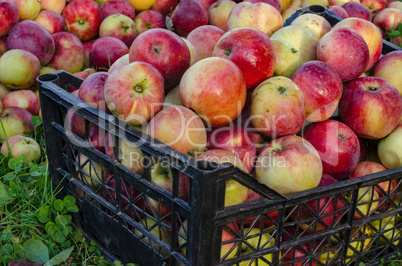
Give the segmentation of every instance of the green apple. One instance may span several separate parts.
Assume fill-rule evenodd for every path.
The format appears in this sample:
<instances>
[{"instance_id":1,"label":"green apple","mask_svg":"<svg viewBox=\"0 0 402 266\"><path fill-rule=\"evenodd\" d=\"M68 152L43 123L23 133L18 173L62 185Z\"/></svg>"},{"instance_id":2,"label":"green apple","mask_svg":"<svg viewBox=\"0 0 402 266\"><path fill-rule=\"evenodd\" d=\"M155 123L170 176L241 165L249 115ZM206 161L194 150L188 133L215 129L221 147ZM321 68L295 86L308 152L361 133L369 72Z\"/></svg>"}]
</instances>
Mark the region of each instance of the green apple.
<instances>
[{"instance_id":1,"label":"green apple","mask_svg":"<svg viewBox=\"0 0 402 266\"><path fill-rule=\"evenodd\" d=\"M371 224L376 230L381 232L382 237L379 237L379 243L384 245L388 243L388 241L392 241L392 242L396 247L399 243L400 238L401 239L402 235L400 230L394 227L397 222L397 216L393 216L391 217L386 217L382 219L371 222ZM374 235L376 233L374 229L373 231Z\"/></svg>"},{"instance_id":2,"label":"green apple","mask_svg":"<svg viewBox=\"0 0 402 266\"><path fill-rule=\"evenodd\" d=\"M173 105L183 105L181 101L180 94L179 86L177 86L170 91L169 92L165 97L165 99L163 104L163 108L166 108Z\"/></svg>"},{"instance_id":3,"label":"green apple","mask_svg":"<svg viewBox=\"0 0 402 266\"><path fill-rule=\"evenodd\" d=\"M6 95L10 92L12 91L4 85L5 84L0 83L0 100L3 100Z\"/></svg>"},{"instance_id":4,"label":"green apple","mask_svg":"<svg viewBox=\"0 0 402 266\"><path fill-rule=\"evenodd\" d=\"M170 243L170 229L167 228L160 225L157 225L155 221L153 219L149 218L145 218L138 222L141 226L145 227L146 230L164 242L168 244ZM153 246L155 250L159 251L164 256L168 255L168 251L165 250L161 248L158 244L153 241L151 241ZM143 234L137 230L135 230L134 233L137 237L139 237L143 236ZM148 237L141 238L145 243L149 244L149 241Z\"/></svg>"},{"instance_id":5,"label":"green apple","mask_svg":"<svg viewBox=\"0 0 402 266\"><path fill-rule=\"evenodd\" d=\"M6 139L15 135L22 135L29 134L35 129L31 122L32 114L28 111L20 107L10 107L3 110L0 116L0 122L1 120L0 129L0 141L5 141Z\"/></svg>"},{"instance_id":6,"label":"green apple","mask_svg":"<svg viewBox=\"0 0 402 266\"><path fill-rule=\"evenodd\" d=\"M322 16L315 14L303 14L295 19L291 24L292 25L296 25L305 27L309 29L319 39L324 35L331 30L331 24ZM310 2L312 1L316 1L318 0L313 0L308 1ZM327 0L326 0L322 0L325 1L328 3ZM305 3L303 0L303 4Z\"/></svg>"},{"instance_id":7,"label":"green apple","mask_svg":"<svg viewBox=\"0 0 402 266\"><path fill-rule=\"evenodd\" d=\"M26 156L26 164L32 161L39 162L41 157L41 149L38 143L34 139L27 137L19 135L15 135L8 138L7 141L2 144L1 149L1 153L6 157L16 158L17 159L20 155L25 154Z\"/></svg>"},{"instance_id":8,"label":"green apple","mask_svg":"<svg viewBox=\"0 0 402 266\"><path fill-rule=\"evenodd\" d=\"M87 157L83 154L81 153L78 157L78 162L79 162L81 166L81 170L85 172L85 175L84 173L80 173L78 177L78 179L84 178L82 182L86 185L95 189L96 189L101 186L102 178L103 178L107 175L108 171L108 170L104 168L96 162L92 161Z\"/></svg>"},{"instance_id":9,"label":"green apple","mask_svg":"<svg viewBox=\"0 0 402 266\"><path fill-rule=\"evenodd\" d=\"M242 231L245 237L249 237L255 235L255 236L246 240L249 245L243 243L241 247L241 255L243 255L254 252L257 250L265 249L271 247L275 245L275 238L270 239L271 235L268 233L261 234L260 229L256 228L246 228ZM238 264L241 266L249 266L264 265L267 263L260 259L251 260L243 261ZM270 254L264 255L263 258L271 263L273 259L273 255L271 252ZM254 249L249 246L250 244Z\"/></svg>"},{"instance_id":10,"label":"green apple","mask_svg":"<svg viewBox=\"0 0 402 266\"><path fill-rule=\"evenodd\" d=\"M379 141L377 148L377 152L380 159L383 165L388 169L397 167L402 166L402 124L400 123L389 135Z\"/></svg>"}]
</instances>

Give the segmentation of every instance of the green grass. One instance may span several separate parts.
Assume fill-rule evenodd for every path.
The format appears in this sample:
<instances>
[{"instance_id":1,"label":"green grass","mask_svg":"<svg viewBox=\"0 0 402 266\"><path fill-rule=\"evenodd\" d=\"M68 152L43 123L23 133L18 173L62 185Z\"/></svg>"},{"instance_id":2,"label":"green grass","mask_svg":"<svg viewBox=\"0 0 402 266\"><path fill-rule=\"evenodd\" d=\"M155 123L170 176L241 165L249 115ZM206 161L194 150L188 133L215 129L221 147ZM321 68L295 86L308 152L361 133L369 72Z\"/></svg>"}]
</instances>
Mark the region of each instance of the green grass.
<instances>
[{"instance_id":1,"label":"green grass","mask_svg":"<svg viewBox=\"0 0 402 266\"><path fill-rule=\"evenodd\" d=\"M63 199L57 199L58 188L53 189L51 179L48 173L48 165L41 122L37 116L32 119L36 131L30 136L40 144L42 151L41 161L37 163L30 162L26 164L26 158L24 154L18 158L8 158L0 154L0 265L7 265L11 260L28 259L37 263L42 261L46 266L55 265L113 265L103 258L95 242L88 242L72 223L72 214L78 211L74 197L68 196ZM118 261L113 264L120 265Z\"/></svg>"}]
</instances>

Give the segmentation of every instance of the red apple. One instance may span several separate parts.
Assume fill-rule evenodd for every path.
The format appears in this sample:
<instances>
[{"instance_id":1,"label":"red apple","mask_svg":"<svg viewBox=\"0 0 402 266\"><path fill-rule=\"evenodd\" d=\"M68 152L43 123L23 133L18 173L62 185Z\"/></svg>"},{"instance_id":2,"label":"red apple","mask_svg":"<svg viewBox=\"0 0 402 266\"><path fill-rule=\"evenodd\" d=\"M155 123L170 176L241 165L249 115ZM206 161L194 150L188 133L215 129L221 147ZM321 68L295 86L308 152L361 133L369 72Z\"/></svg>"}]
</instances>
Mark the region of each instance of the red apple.
<instances>
[{"instance_id":1,"label":"red apple","mask_svg":"<svg viewBox=\"0 0 402 266\"><path fill-rule=\"evenodd\" d=\"M241 69L245 77L246 85L249 90L255 89L259 84L273 75L275 67L275 59L276 61L275 52L272 43L268 36L261 31L257 29L246 27L233 29L227 32L221 37L217 43L213 52L213 56L223 57L232 61Z\"/></svg>"},{"instance_id":2,"label":"red apple","mask_svg":"<svg viewBox=\"0 0 402 266\"><path fill-rule=\"evenodd\" d=\"M321 159L323 167L323 172L330 175L339 181L346 179L356 166L358 162L360 153L360 146L358 138L354 132L346 125L338 121L329 119L325 121L310 124L303 129L302 136L315 147Z\"/></svg>"},{"instance_id":3,"label":"red apple","mask_svg":"<svg viewBox=\"0 0 402 266\"><path fill-rule=\"evenodd\" d=\"M125 0L108 0L101 4L101 6L100 6L103 16L104 19L111 15L118 14L122 14L132 19L133 21L135 18L135 11L134 7L129 1Z\"/></svg>"},{"instance_id":4,"label":"red apple","mask_svg":"<svg viewBox=\"0 0 402 266\"><path fill-rule=\"evenodd\" d=\"M68 4L64 9L62 14L66 21L68 31L72 33L78 37L82 41L87 41L92 39L97 36L98 32L102 19L102 12L100 7L95 1L91 0L81 0L79 1L73 1Z\"/></svg>"},{"instance_id":5,"label":"red apple","mask_svg":"<svg viewBox=\"0 0 402 266\"><path fill-rule=\"evenodd\" d=\"M311 259L312 254L315 254L315 250L317 249L317 245L315 241L303 243L293 247L289 248L281 251L280 265L287 266L300 266L307 265L314 266L318 265L316 261L312 258ZM294 227L288 227L284 228L284 232L282 234L282 241L288 241L293 240L288 235L296 236L299 231ZM317 260L319 256L315 256ZM287 265L286 262L290 262Z\"/></svg>"},{"instance_id":6,"label":"red apple","mask_svg":"<svg viewBox=\"0 0 402 266\"><path fill-rule=\"evenodd\" d=\"M291 213L291 217L293 221L297 222L300 229L305 230L311 234L312 234L333 228L339 225L343 214L344 214L340 209L344 207L344 203L340 198L336 197L321 197L321 198L306 202L305 205L312 210L305 208L303 203L300 208L298 208ZM323 173L320 183L319 182L318 187L326 186L339 182L331 176L327 174Z\"/></svg>"},{"instance_id":7,"label":"red apple","mask_svg":"<svg viewBox=\"0 0 402 266\"><path fill-rule=\"evenodd\" d=\"M368 46L365 41L358 32L350 28L336 28L338 29L333 29L322 37L318 43L317 54L317 59L326 63L336 70L343 81L349 81L360 76L365 70L370 58Z\"/></svg>"},{"instance_id":8,"label":"red apple","mask_svg":"<svg viewBox=\"0 0 402 266\"><path fill-rule=\"evenodd\" d=\"M402 96L402 75L396 75L395 70L398 69L402 69L402 51L397 50L389 53L381 57L376 63L372 73L372 76L380 77L385 79L392 83Z\"/></svg>"},{"instance_id":9,"label":"red apple","mask_svg":"<svg viewBox=\"0 0 402 266\"><path fill-rule=\"evenodd\" d=\"M48 30L38 23L34 21L30 20L26 20L19 23L12 28L9 33L7 39L7 50L16 49L22 49L30 52L36 56L42 64L47 64L51 59L55 51L55 43L51 35Z\"/></svg>"},{"instance_id":10,"label":"red apple","mask_svg":"<svg viewBox=\"0 0 402 266\"><path fill-rule=\"evenodd\" d=\"M208 10L211 5L218 1L219 0L198 0L198 2L200 2L205 9Z\"/></svg>"},{"instance_id":11,"label":"red apple","mask_svg":"<svg viewBox=\"0 0 402 266\"><path fill-rule=\"evenodd\" d=\"M111 73L119 67L125 65L129 64L130 63L129 60L129 54L126 54L124 55L115 61L111 66L108 71L110 75L110 73Z\"/></svg>"},{"instance_id":12,"label":"red apple","mask_svg":"<svg viewBox=\"0 0 402 266\"><path fill-rule=\"evenodd\" d=\"M275 32L283 27L283 20L280 12L276 8L271 5L264 3L256 3L242 2L234 6L230 12L227 21L227 29L230 30L235 28L244 27L252 27L260 30L269 36L269 37Z\"/></svg>"},{"instance_id":13,"label":"red apple","mask_svg":"<svg viewBox=\"0 0 402 266\"><path fill-rule=\"evenodd\" d=\"M187 107L193 110L205 120L209 124L214 127L226 125L233 121L239 115L245 104L247 90L244 76L239 67L234 63L227 59L216 57L210 57L199 61L190 67L183 76L180 82L180 95L182 103Z\"/></svg>"},{"instance_id":14,"label":"red apple","mask_svg":"<svg viewBox=\"0 0 402 266\"><path fill-rule=\"evenodd\" d=\"M66 5L66 0L42 0L40 1L41 5L41 9L44 10L46 10L53 11L59 14L61 14Z\"/></svg>"},{"instance_id":15,"label":"red apple","mask_svg":"<svg viewBox=\"0 0 402 266\"><path fill-rule=\"evenodd\" d=\"M323 166L317 151L307 140L295 135L291 135L279 138L272 141L262 150L257 159L255 167L257 179L264 183L269 187L282 194L289 194L310 189L317 187L321 179L323 171Z\"/></svg>"},{"instance_id":16,"label":"red apple","mask_svg":"<svg viewBox=\"0 0 402 266\"><path fill-rule=\"evenodd\" d=\"M360 148L359 163L365 160L369 152L369 147L368 142L367 140L363 138L359 138L359 142Z\"/></svg>"},{"instance_id":17,"label":"red apple","mask_svg":"<svg viewBox=\"0 0 402 266\"><path fill-rule=\"evenodd\" d=\"M225 32L221 29L215 26L209 25L204 25L196 28L189 33L186 39L195 46L199 59L202 59L213 56L213 51L216 44Z\"/></svg>"},{"instance_id":18,"label":"red apple","mask_svg":"<svg viewBox=\"0 0 402 266\"><path fill-rule=\"evenodd\" d=\"M1 0L0 3L0 37L6 35L10 30L19 20L19 13L18 8L14 1L15 0Z\"/></svg>"},{"instance_id":19,"label":"red apple","mask_svg":"<svg viewBox=\"0 0 402 266\"><path fill-rule=\"evenodd\" d=\"M41 149L38 143L34 139L27 137L19 135L15 135L8 138L7 141L2 144L1 149L1 153L6 157L13 158L17 159L20 155L24 154L26 157L25 165L32 161L39 163L41 158Z\"/></svg>"},{"instance_id":20,"label":"red apple","mask_svg":"<svg viewBox=\"0 0 402 266\"><path fill-rule=\"evenodd\" d=\"M243 0L243 2L258 3L264 3L269 4L274 7L280 12L281 12L281 4L279 0Z\"/></svg>"},{"instance_id":21,"label":"red apple","mask_svg":"<svg viewBox=\"0 0 402 266\"><path fill-rule=\"evenodd\" d=\"M345 9L340 6L338 6L332 5L328 7L328 10L341 17L344 18L344 19L349 17L349 16Z\"/></svg>"},{"instance_id":22,"label":"red apple","mask_svg":"<svg viewBox=\"0 0 402 266\"><path fill-rule=\"evenodd\" d=\"M236 4L237 3L231 0L219 0L210 6L208 10L209 18L209 24L213 25L225 31L227 31L227 21L229 14L232 9Z\"/></svg>"},{"instance_id":23,"label":"red apple","mask_svg":"<svg viewBox=\"0 0 402 266\"><path fill-rule=\"evenodd\" d=\"M372 16L370 11L366 6L359 2L352 1L344 4L341 7L345 9L349 16L350 17L355 17L360 18L365 20L370 21L372 20Z\"/></svg>"},{"instance_id":24,"label":"red apple","mask_svg":"<svg viewBox=\"0 0 402 266\"><path fill-rule=\"evenodd\" d=\"M391 29L397 29L398 24L402 22L402 10L401 10L394 8L385 8L377 14L373 20L373 23L377 26L387 34Z\"/></svg>"},{"instance_id":25,"label":"red apple","mask_svg":"<svg viewBox=\"0 0 402 266\"><path fill-rule=\"evenodd\" d=\"M76 36L71 33L67 32L58 32L53 35L56 47L56 52L51 60L48 65L49 66L57 70L61 69L66 71L72 73L78 72L82 70L84 63L84 47L81 41Z\"/></svg>"},{"instance_id":26,"label":"red apple","mask_svg":"<svg viewBox=\"0 0 402 266\"><path fill-rule=\"evenodd\" d=\"M291 25L294 25L303 26L307 28L313 32L315 36L319 39L324 35L330 31L332 27L330 23L322 16L315 14L303 14L291 22Z\"/></svg>"},{"instance_id":27,"label":"red apple","mask_svg":"<svg viewBox=\"0 0 402 266\"><path fill-rule=\"evenodd\" d=\"M41 25L48 30L50 34L57 33L55 32L65 31L66 27L66 23L64 17L60 14L54 11L48 10L42 10L35 19L35 22L39 23Z\"/></svg>"},{"instance_id":28,"label":"red apple","mask_svg":"<svg viewBox=\"0 0 402 266\"><path fill-rule=\"evenodd\" d=\"M86 67L90 67L90 53L92 49L93 44L95 40L90 41L84 42L83 41L84 53L84 66Z\"/></svg>"},{"instance_id":29,"label":"red apple","mask_svg":"<svg viewBox=\"0 0 402 266\"><path fill-rule=\"evenodd\" d=\"M172 147L180 152L193 158L206 150L207 136L204 124L200 118L192 111L186 107L174 105L166 108L159 112L156 116L152 118L147 127L147 134Z\"/></svg>"},{"instance_id":30,"label":"red apple","mask_svg":"<svg viewBox=\"0 0 402 266\"><path fill-rule=\"evenodd\" d=\"M28 111L33 115L37 115L39 111L40 107L39 99L38 97L33 91L29 90L16 90L18 91L13 91L8 94L7 94L3 100L3 108L5 109L11 107L20 107L27 110Z\"/></svg>"},{"instance_id":31,"label":"red apple","mask_svg":"<svg viewBox=\"0 0 402 266\"><path fill-rule=\"evenodd\" d=\"M90 134L89 132L90 140L91 142L94 147L94 148L103 153L105 153L105 134L104 130L101 130L98 126L94 125L93 124L90 128Z\"/></svg>"},{"instance_id":32,"label":"red apple","mask_svg":"<svg viewBox=\"0 0 402 266\"><path fill-rule=\"evenodd\" d=\"M156 0L154 4L151 6L151 10L153 10L159 12L165 16L171 13L171 11L172 11L179 1L180 0Z\"/></svg>"},{"instance_id":33,"label":"red apple","mask_svg":"<svg viewBox=\"0 0 402 266\"><path fill-rule=\"evenodd\" d=\"M147 62L155 67L159 71L160 71L164 79L165 88L169 90L178 84L184 73L188 68L190 64L190 53L189 49L183 40L176 34L166 29L151 29L139 35L134 41L130 48L129 55L129 62L140 61Z\"/></svg>"},{"instance_id":34,"label":"red apple","mask_svg":"<svg viewBox=\"0 0 402 266\"><path fill-rule=\"evenodd\" d=\"M253 226L258 229L261 225L261 219L263 223L263 228L267 228L273 225L273 224L272 220L277 222L278 216L278 210L274 210L276 211L269 212L265 215L269 216L271 219L265 217L264 215L245 218L244 220L240 221L238 221L239 227L243 221L244 227L249 227ZM247 198L245 202L248 202L257 199L262 198L262 196L252 190L249 190L249 193ZM258 221L255 220L258 219Z\"/></svg>"},{"instance_id":35,"label":"red apple","mask_svg":"<svg viewBox=\"0 0 402 266\"><path fill-rule=\"evenodd\" d=\"M343 27L347 27L357 31L360 35L365 41L368 47L369 51L369 61L364 71L366 71L372 68L379 58L381 54L383 46L381 31L372 23L368 21L358 18L348 18L341 21L332 28L335 29Z\"/></svg>"},{"instance_id":36,"label":"red apple","mask_svg":"<svg viewBox=\"0 0 402 266\"><path fill-rule=\"evenodd\" d=\"M129 53L129 49L128 49L127 45L120 40L114 37L105 36L99 38L93 43L92 48L90 54L90 62L92 67L97 70L108 70L115 61L124 55Z\"/></svg>"},{"instance_id":37,"label":"red apple","mask_svg":"<svg viewBox=\"0 0 402 266\"><path fill-rule=\"evenodd\" d=\"M256 156L256 148L253 141L252 136L246 129L240 126L232 126L226 127L217 128L213 130L208 133L208 138L207 149L218 149L225 150L231 152L240 158L246 167L249 173L253 169Z\"/></svg>"},{"instance_id":38,"label":"red apple","mask_svg":"<svg viewBox=\"0 0 402 266\"><path fill-rule=\"evenodd\" d=\"M85 79L90 75L96 72L96 70L92 68L87 68L79 72L76 72L72 75L74 75L82 79Z\"/></svg>"},{"instance_id":39,"label":"red apple","mask_svg":"<svg viewBox=\"0 0 402 266\"><path fill-rule=\"evenodd\" d=\"M104 86L104 96L108 107L112 114L130 125L140 125L148 121L157 113L162 109L163 102L165 97L163 83L163 77L157 69L148 63L142 62L135 62L122 66L118 68L110 74Z\"/></svg>"},{"instance_id":40,"label":"red apple","mask_svg":"<svg viewBox=\"0 0 402 266\"><path fill-rule=\"evenodd\" d=\"M132 19L124 15L120 14L115 14L109 16L103 20L100 26L99 31L99 36L102 37L108 36L117 38L118 39L125 43L127 47L130 47L133 41L137 37L136 26Z\"/></svg>"},{"instance_id":41,"label":"red apple","mask_svg":"<svg viewBox=\"0 0 402 266\"><path fill-rule=\"evenodd\" d=\"M19 49L14 49L6 52L0 58L0 82L6 86L11 89L26 89L36 84L36 78L39 76L41 68L40 63L38 59L35 55L28 51Z\"/></svg>"},{"instance_id":42,"label":"red apple","mask_svg":"<svg viewBox=\"0 0 402 266\"><path fill-rule=\"evenodd\" d=\"M393 131L400 121L402 114L402 98L397 89L389 82L383 78L375 77L362 77L349 82L344 89L342 97L339 106L339 112L341 120L353 130L357 136L370 139L379 139L384 137Z\"/></svg>"},{"instance_id":43,"label":"red apple","mask_svg":"<svg viewBox=\"0 0 402 266\"><path fill-rule=\"evenodd\" d=\"M295 71L291 78L296 85L302 90L304 97L304 103L306 115L306 120L313 122L323 121L329 119L335 111L342 95L343 87L342 81L338 73L326 63L318 61L310 61L305 63Z\"/></svg>"},{"instance_id":44,"label":"red apple","mask_svg":"<svg viewBox=\"0 0 402 266\"><path fill-rule=\"evenodd\" d=\"M9 138L15 135L19 135L30 134L34 129L32 122L31 124L32 114L25 109L18 107L10 107L3 110L1 114L0 113L0 118L2 122L2 126L0 129L0 141L4 141Z\"/></svg>"},{"instance_id":45,"label":"red apple","mask_svg":"<svg viewBox=\"0 0 402 266\"><path fill-rule=\"evenodd\" d=\"M89 75L81 84L79 90L78 97L82 100L90 104L96 108L108 113L110 112L105 103L104 90L105 83L109 75L107 72L99 72Z\"/></svg>"},{"instance_id":46,"label":"red apple","mask_svg":"<svg viewBox=\"0 0 402 266\"><path fill-rule=\"evenodd\" d=\"M171 15L171 17L173 24L174 30L179 36L185 37L193 30L200 26L208 24L208 11L203 7L199 1L195 0L181 0L177 6L174 9Z\"/></svg>"},{"instance_id":47,"label":"red apple","mask_svg":"<svg viewBox=\"0 0 402 266\"><path fill-rule=\"evenodd\" d=\"M68 124L64 127L67 128L73 133L79 137L83 139L85 139L85 119L79 115L74 112L73 110L69 109L67 113L67 119L64 121ZM72 95L78 98L78 96L79 90L74 90L76 91L71 92Z\"/></svg>"},{"instance_id":48,"label":"red apple","mask_svg":"<svg viewBox=\"0 0 402 266\"><path fill-rule=\"evenodd\" d=\"M281 77L273 77L264 81L253 91L251 104L250 115L252 125L261 133L272 138L295 134L301 129L305 121L306 116L304 104L304 96L302 90L291 80L285 77Z\"/></svg>"},{"instance_id":49,"label":"red apple","mask_svg":"<svg viewBox=\"0 0 402 266\"><path fill-rule=\"evenodd\" d=\"M2 36L4 37L0 37L0 57L7 51L6 40L6 36Z\"/></svg>"},{"instance_id":50,"label":"red apple","mask_svg":"<svg viewBox=\"0 0 402 266\"><path fill-rule=\"evenodd\" d=\"M137 34L140 34L145 31L154 28L166 28L165 23L165 16L158 12L153 10L146 10L141 12L136 16L136 17L134 21Z\"/></svg>"}]
</instances>

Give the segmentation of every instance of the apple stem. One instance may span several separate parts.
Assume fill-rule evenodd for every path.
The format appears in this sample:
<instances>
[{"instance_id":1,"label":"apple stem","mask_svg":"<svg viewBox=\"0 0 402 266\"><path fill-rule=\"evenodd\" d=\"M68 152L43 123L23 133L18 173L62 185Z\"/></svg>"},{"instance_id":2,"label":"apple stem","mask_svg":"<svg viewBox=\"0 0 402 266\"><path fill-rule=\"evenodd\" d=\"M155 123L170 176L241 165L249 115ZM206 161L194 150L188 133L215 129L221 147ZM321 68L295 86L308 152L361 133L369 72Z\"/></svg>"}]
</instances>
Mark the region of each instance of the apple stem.
<instances>
[{"instance_id":1,"label":"apple stem","mask_svg":"<svg viewBox=\"0 0 402 266\"><path fill-rule=\"evenodd\" d=\"M84 19L80 19L79 18L78 23L81 25L85 24L85 20Z\"/></svg>"},{"instance_id":2,"label":"apple stem","mask_svg":"<svg viewBox=\"0 0 402 266\"><path fill-rule=\"evenodd\" d=\"M231 52L231 49L226 49L228 50L224 50L224 54L227 56L229 56Z\"/></svg>"},{"instance_id":3,"label":"apple stem","mask_svg":"<svg viewBox=\"0 0 402 266\"><path fill-rule=\"evenodd\" d=\"M138 85L135 85L133 89L134 89L134 91L138 93L142 93L143 91L143 90L142 86L141 86L137 84Z\"/></svg>"},{"instance_id":4,"label":"apple stem","mask_svg":"<svg viewBox=\"0 0 402 266\"><path fill-rule=\"evenodd\" d=\"M344 137L344 134L338 134L338 136L340 139L344 139L345 135Z\"/></svg>"},{"instance_id":5,"label":"apple stem","mask_svg":"<svg viewBox=\"0 0 402 266\"><path fill-rule=\"evenodd\" d=\"M368 90L372 91L376 91L378 89L376 87L372 86L368 86Z\"/></svg>"},{"instance_id":6,"label":"apple stem","mask_svg":"<svg viewBox=\"0 0 402 266\"><path fill-rule=\"evenodd\" d=\"M278 92L279 90L280 94L284 94L284 93L286 90L286 88L282 86L281 85L278 89Z\"/></svg>"}]
</instances>

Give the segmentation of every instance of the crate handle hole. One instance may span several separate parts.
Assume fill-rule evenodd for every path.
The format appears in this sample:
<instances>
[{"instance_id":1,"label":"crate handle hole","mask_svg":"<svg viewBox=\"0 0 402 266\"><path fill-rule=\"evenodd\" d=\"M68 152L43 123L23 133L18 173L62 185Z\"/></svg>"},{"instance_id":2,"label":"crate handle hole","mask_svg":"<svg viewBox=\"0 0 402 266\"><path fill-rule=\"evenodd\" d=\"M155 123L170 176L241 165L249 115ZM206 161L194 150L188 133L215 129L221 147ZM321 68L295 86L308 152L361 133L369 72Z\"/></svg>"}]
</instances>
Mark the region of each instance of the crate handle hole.
<instances>
[{"instance_id":1,"label":"crate handle hole","mask_svg":"<svg viewBox=\"0 0 402 266\"><path fill-rule=\"evenodd\" d=\"M49 73L48 74L44 74L39 76L38 79L39 81L46 82L50 82L54 81L58 79L58 75Z\"/></svg>"},{"instance_id":2,"label":"crate handle hole","mask_svg":"<svg viewBox=\"0 0 402 266\"><path fill-rule=\"evenodd\" d=\"M325 8L319 5L313 5L309 7L309 11L313 12L311 13L315 13L317 14L325 12Z\"/></svg>"}]
</instances>

